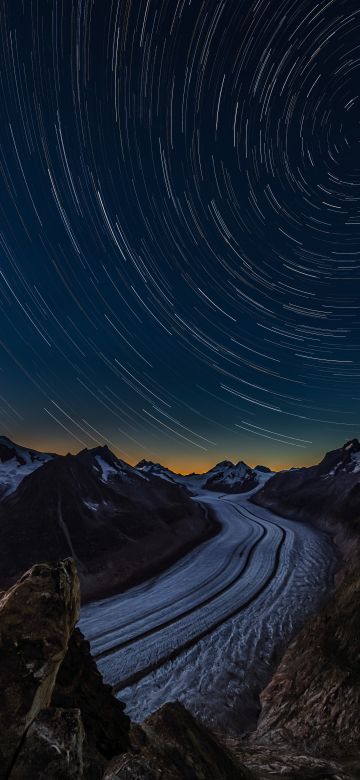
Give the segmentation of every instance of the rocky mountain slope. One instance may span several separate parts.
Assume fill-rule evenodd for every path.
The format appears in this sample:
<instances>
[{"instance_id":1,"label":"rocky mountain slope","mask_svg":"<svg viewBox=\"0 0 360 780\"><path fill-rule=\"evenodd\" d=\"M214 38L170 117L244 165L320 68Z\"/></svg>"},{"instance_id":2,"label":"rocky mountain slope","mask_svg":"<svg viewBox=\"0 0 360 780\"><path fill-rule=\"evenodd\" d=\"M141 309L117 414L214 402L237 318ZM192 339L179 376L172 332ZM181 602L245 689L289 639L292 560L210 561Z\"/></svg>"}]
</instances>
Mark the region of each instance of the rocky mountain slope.
<instances>
[{"instance_id":1,"label":"rocky mountain slope","mask_svg":"<svg viewBox=\"0 0 360 780\"><path fill-rule=\"evenodd\" d=\"M338 534L338 540L344 549L351 546L351 542L360 532L360 444L357 439L353 439L340 448L327 453L321 462L317 465L306 468L299 468L277 473L265 483L261 489L252 497L252 501L273 511L278 514L294 519L314 522L317 526L334 533Z\"/></svg>"},{"instance_id":2,"label":"rocky mountain slope","mask_svg":"<svg viewBox=\"0 0 360 780\"><path fill-rule=\"evenodd\" d=\"M241 460L235 465L228 461L225 461L217 466L207 478L204 484L204 488L208 490L213 490L226 493L240 493L250 491L258 485L259 481L257 473Z\"/></svg>"},{"instance_id":3,"label":"rocky mountain slope","mask_svg":"<svg viewBox=\"0 0 360 780\"><path fill-rule=\"evenodd\" d=\"M0 587L9 587L23 570L40 560L56 561L70 554L76 562L81 582L83 599L88 599L108 595L157 572L197 544L216 532L217 526L210 513L198 503L192 500L183 486L165 481L155 476L143 474L115 457L107 447L81 451L78 455L55 456L40 463L34 455L35 469L22 479L18 487L0 502Z\"/></svg>"}]
</instances>

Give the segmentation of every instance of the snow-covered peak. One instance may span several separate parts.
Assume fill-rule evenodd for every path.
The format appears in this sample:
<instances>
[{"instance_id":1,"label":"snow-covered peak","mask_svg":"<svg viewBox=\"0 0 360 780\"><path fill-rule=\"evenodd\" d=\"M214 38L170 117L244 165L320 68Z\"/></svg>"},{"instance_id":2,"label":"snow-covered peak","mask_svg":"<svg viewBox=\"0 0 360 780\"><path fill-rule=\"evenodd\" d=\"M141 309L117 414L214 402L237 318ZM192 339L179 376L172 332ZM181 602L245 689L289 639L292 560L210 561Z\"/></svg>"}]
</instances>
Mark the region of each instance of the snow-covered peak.
<instances>
[{"instance_id":1,"label":"snow-covered peak","mask_svg":"<svg viewBox=\"0 0 360 780\"><path fill-rule=\"evenodd\" d=\"M218 468L210 474L204 484L204 488L208 489L234 493L247 491L255 488L258 484L258 476L255 471L250 468L246 463L240 461L235 465L226 460L223 464L218 464Z\"/></svg>"},{"instance_id":2,"label":"snow-covered peak","mask_svg":"<svg viewBox=\"0 0 360 780\"><path fill-rule=\"evenodd\" d=\"M142 476L146 475L159 477L167 481L174 482L181 482L181 475L174 474L171 470L164 467L159 463L155 463L144 459L138 463L135 467L136 472Z\"/></svg>"},{"instance_id":3,"label":"snow-covered peak","mask_svg":"<svg viewBox=\"0 0 360 780\"><path fill-rule=\"evenodd\" d=\"M42 453L32 449L24 447L13 442L7 436L0 436L0 501L15 491L25 476L28 475L55 456L49 453Z\"/></svg>"}]
</instances>

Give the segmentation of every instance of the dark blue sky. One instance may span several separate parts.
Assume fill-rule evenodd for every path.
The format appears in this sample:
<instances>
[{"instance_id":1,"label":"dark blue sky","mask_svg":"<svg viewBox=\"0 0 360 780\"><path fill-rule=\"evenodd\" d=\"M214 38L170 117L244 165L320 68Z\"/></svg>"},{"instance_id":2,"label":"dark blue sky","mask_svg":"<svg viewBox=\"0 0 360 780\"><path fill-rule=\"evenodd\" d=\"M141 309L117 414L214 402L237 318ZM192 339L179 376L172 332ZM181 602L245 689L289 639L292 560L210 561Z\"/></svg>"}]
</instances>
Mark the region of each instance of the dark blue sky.
<instances>
[{"instance_id":1,"label":"dark blue sky","mask_svg":"<svg viewBox=\"0 0 360 780\"><path fill-rule=\"evenodd\" d=\"M26 444L60 451L75 450L104 441L131 463L145 456L184 470L205 467L225 457L280 466L313 462L325 450L359 434L360 218L360 8L348 0L284 2L257 0L192 1L114 0L4 0L0 8L0 161L1 431Z\"/></svg>"}]
</instances>

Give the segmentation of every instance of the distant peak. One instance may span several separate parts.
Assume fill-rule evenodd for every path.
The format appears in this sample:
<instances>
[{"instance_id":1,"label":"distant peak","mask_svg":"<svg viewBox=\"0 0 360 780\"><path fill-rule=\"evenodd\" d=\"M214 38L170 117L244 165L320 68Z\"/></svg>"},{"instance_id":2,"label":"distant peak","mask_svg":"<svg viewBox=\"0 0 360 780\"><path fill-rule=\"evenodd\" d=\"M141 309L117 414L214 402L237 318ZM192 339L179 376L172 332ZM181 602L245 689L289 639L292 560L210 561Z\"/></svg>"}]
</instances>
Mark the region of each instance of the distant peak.
<instances>
[{"instance_id":1,"label":"distant peak","mask_svg":"<svg viewBox=\"0 0 360 780\"><path fill-rule=\"evenodd\" d=\"M230 468L234 467L235 464L232 462L228 460L224 460L222 461L221 461L214 466L212 470L216 469L225 468Z\"/></svg>"},{"instance_id":2,"label":"distant peak","mask_svg":"<svg viewBox=\"0 0 360 780\"><path fill-rule=\"evenodd\" d=\"M142 459L137 463L135 467L136 469L140 469L147 466L148 467L156 465L152 462L152 461L144 459Z\"/></svg>"},{"instance_id":3,"label":"distant peak","mask_svg":"<svg viewBox=\"0 0 360 780\"><path fill-rule=\"evenodd\" d=\"M111 452L107 444L102 444L104 445L99 445L93 448L90 448L89 451L96 454L100 452Z\"/></svg>"},{"instance_id":4,"label":"distant peak","mask_svg":"<svg viewBox=\"0 0 360 780\"><path fill-rule=\"evenodd\" d=\"M94 457L98 456L106 458L110 458L116 460L118 460L117 456L111 451L107 444L99 445L93 448L86 449L82 451L78 454L84 454L86 453Z\"/></svg>"},{"instance_id":5,"label":"distant peak","mask_svg":"<svg viewBox=\"0 0 360 780\"><path fill-rule=\"evenodd\" d=\"M135 467L135 469L153 471L158 472L156 471L170 472L170 469L169 469L161 464L160 463L156 463L152 461L144 459L142 459Z\"/></svg>"}]
</instances>

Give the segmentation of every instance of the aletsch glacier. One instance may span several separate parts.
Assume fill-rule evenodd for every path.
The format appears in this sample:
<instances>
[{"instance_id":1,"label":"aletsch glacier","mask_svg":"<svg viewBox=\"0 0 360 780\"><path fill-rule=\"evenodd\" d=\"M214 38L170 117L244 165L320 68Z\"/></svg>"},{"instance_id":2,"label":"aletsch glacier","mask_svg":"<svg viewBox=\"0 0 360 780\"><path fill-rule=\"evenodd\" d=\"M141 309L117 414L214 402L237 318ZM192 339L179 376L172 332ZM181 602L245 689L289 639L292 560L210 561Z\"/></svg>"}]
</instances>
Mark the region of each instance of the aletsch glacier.
<instances>
[{"instance_id":1,"label":"aletsch glacier","mask_svg":"<svg viewBox=\"0 0 360 780\"><path fill-rule=\"evenodd\" d=\"M238 734L256 722L259 708L259 694L270 678L276 664L295 631L318 607L330 587L336 564L336 557L330 539L310 526L281 518L249 502L249 495L226 495L202 490L197 498L214 510L221 524L220 534L194 550L162 574L120 595L85 606L79 626L91 642L92 651L104 676L120 693L133 720L141 721L167 701L179 700L206 723Z\"/></svg>"}]
</instances>

